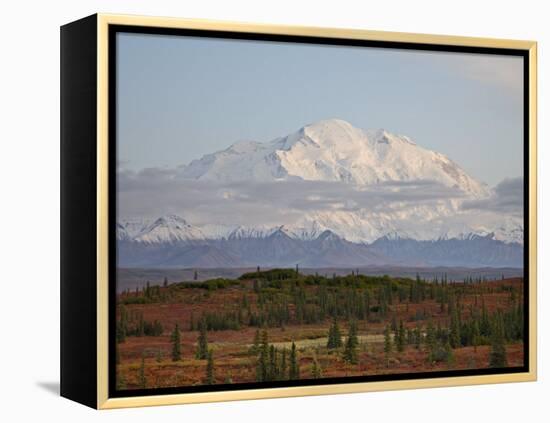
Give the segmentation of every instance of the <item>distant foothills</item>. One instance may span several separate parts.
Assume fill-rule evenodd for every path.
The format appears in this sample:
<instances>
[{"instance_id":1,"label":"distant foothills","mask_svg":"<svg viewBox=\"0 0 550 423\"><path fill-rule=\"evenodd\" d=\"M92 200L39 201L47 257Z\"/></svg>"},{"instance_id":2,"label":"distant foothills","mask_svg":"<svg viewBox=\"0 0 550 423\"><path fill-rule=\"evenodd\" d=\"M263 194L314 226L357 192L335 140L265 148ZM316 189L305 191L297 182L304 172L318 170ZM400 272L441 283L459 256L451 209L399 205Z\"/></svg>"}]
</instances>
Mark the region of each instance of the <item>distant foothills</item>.
<instances>
[{"instance_id":1,"label":"distant foothills","mask_svg":"<svg viewBox=\"0 0 550 423\"><path fill-rule=\"evenodd\" d=\"M420 240L400 237L396 234L388 234L370 243L357 243L348 241L327 229L306 235L289 230L283 226L262 231L258 230L253 231L236 228L229 233L210 238L198 228L179 217L173 215L160 218L140 229L133 226L134 232L128 231L130 224L122 222L117 225L117 247L118 267L157 267L236 268L259 266L266 267L291 267L297 264L309 268L382 266L418 267L422 266L477 267L523 267L523 244L509 243L495 239L494 234L469 234L461 237Z\"/></svg>"}]
</instances>

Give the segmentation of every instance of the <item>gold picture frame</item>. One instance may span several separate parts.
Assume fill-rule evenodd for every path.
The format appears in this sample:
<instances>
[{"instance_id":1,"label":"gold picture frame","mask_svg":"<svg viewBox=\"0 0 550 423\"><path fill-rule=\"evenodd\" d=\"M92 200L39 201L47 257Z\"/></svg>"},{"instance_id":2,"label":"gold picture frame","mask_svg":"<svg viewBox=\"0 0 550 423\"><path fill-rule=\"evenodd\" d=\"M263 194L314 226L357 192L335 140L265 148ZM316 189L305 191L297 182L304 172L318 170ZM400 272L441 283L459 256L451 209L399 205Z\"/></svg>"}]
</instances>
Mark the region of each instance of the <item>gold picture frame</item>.
<instances>
[{"instance_id":1,"label":"gold picture frame","mask_svg":"<svg viewBox=\"0 0 550 423\"><path fill-rule=\"evenodd\" d=\"M95 88L93 92L96 104L94 124L95 128L95 171L89 178L95 182L93 223L95 239L94 259L85 263L91 268L95 284L94 313L88 318L95 321L95 342L96 352L89 357L96 383L90 388L86 388L73 381L71 374L75 372L76 363L63 364L63 358L75 353L73 344L77 341L69 323L63 323L63 312L67 319L75 319L74 312L62 306L62 343L66 340L66 349L62 348L62 395L99 409L257 399L409 389L485 384L535 381L537 377L537 292L536 276L537 265L537 42L498 39L346 29L272 25L189 19L101 14L88 18L88 33L77 35L79 21L64 26L67 37L90 39L95 47ZM362 40L495 49L513 49L526 51L529 65L528 86L528 131L528 177L529 185L528 246L529 256L528 301L529 307L527 340L529 345L528 368L526 372L399 380L269 388L159 395L116 397L109 396L109 185L109 106L109 59L109 29L113 26L136 26L140 27L203 30L237 33L246 33L353 40ZM65 56L69 64L72 52L80 45L75 43L73 47L66 47ZM68 251L63 259L67 266L76 266ZM62 106L62 126L70 119L68 108L64 115ZM68 269L65 273L67 280L62 280L62 289L70 283ZM67 240L62 247L68 250L76 246ZM64 194L69 202L73 204L68 188ZM74 153L66 152L66 162L70 161ZM67 294L67 301L73 301L75 294ZM75 136L67 129L65 137ZM65 223L67 232L73 227ZM70 79L70 71L66 71L65 76ZM65 93L74 87L67 85Z\"/></svg>"}]
</instances>

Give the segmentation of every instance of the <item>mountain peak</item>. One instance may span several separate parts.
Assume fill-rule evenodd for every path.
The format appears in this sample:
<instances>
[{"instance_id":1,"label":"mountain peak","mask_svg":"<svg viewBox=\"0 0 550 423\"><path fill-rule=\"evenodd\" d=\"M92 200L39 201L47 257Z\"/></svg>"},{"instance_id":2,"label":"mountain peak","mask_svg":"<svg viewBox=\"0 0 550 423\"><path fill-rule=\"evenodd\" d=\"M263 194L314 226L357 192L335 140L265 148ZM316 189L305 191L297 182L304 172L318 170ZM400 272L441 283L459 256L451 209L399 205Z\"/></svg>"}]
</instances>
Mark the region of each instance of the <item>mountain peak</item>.
<instances>
[{"instance_id":1,"label":"mountain peak","mask_svg":"<svg viewBox=\"0 0 550 423\"><path fill-rule=\"evenodd\" d=\"M151 224L145 227L134 239L135 241L150 244L161 243L166 242L171 243L185 241L191 241L204 239L205 237L200 229L190 224L183 218L174 214L159 217Z\"/></svg>"},{"instance_id":2,"label":"mountain peak","mask_svg":"<svg viewBox=\"0 0 550 423\"><path fill-rule=\"evenodd\" d=\"M303 127L304 129L319 130L335 129L344 130L355 129L351 123L345 120L337 118L330 118L328 119L324 119L313 122L308 124Z\"/></svg>"},{"instance_id":3,"label":"mountain peak","mask_svg":"<svg viewBox=\"0 0 550 423\"><path fill-rule=\"evenodd\" d=\"M189 226L189 225L185 219L177 215L173 214L167 214L169 215L162 216L155 220L156 221L152 224L155 225L164 225L185 226Z\"/></svg>"},{"instance_id":4,"label":"mountain peak","mask_svg":"<svg viewBox=\"0 0 550 423\"><path fill-rule=\"evenodd\" d=\"M356 144L364 141L364 134L362 130L355 127L347 121L340 119L333 118L317 121L306 125L296 133L286 138L290 140L295 139L299 141L304 138L314 141L317 145L330 148L343 148L348 144Z\"/></svg>"},{"instance_id":5,"label":"mountain peak","mask_svg":"<svg viewBox=\"0 0 550 423\"><path fill-rule=\"evenodd\" d=\"M185 179L195 179L225 182L239 182L244 181L267 182L286 180L299 180L333 182L341 182L360 186L399 181L436 181L451 188L457 188L467 195L475 197L487 196L489 190L485 185L471 177L461 168L443 154L420 147L404 135L396 135L385 129L363 130L342 119L332 118L311 123L288 135L265 143L249 141L234 144L228 148L205 156L180 169L179 177Z\"/></svg>"}]
</instances>

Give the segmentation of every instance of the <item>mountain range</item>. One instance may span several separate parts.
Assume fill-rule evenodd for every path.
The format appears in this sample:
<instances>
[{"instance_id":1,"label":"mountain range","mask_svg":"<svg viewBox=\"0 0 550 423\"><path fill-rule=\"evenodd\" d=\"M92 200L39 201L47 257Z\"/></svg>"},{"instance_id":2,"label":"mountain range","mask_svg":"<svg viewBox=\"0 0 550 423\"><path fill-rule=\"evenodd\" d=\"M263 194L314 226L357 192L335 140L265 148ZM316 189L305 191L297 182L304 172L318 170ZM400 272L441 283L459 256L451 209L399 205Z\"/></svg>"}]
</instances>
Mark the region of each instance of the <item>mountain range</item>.
<instances>
[{"instance_id":1,"label":"mountain range","mask_svg":"<svg viewBox=\"0 0 550 423\"><path fill-rule=\"evenodd\" d=\"M342 187L347 196L344 201L333 202L326 207L303 211L292 222L242 225L230 222L213 222L195 224L176 214L150 219L121 218L117 223L118 261L120 267L222 267L271 266L342 267L372 265L439 266L500 266L523 267L523 220L521 216L483 210L476 212L465 210L463 206L467 201L480 203L494 199L498 192L472 177L456 163L443 154L423 148L405 136L393 134L385 130L361 130L342 120L330 119L307 125L292 134L264 143L252 141L238 142L225 149L202 157L176 169L171 182L202 181L212 184L260 184L303 187L307 201L322 202L323 191L308 193L312 183L330 187ZM414 202L418 191L426 201ZM379 207L389 197L391 202ZM289 207L281 202L280 208Z\"/></svg>"}]
</instances>

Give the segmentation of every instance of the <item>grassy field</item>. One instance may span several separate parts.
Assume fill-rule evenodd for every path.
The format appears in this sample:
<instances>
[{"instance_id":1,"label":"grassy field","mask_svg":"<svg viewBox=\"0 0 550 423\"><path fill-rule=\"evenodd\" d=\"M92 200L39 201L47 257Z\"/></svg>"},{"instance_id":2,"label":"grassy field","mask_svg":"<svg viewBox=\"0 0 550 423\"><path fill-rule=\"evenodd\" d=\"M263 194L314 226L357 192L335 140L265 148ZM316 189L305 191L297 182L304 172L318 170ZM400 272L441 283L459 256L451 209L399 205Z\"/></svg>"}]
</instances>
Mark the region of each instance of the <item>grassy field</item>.
<instances>
[{"instance_id":1,"label":"grassy field","mask_svg":"<svg viewBox=\"0 0 550 423\"><path fill-rule=\"evenodd\" d=\"M353 274L329 277L301 274L290 269L250 272L237 279L217 279L199 282L168 283L125 291L117 295L117 389L130 389L252 382L261 381L387 374L513 366L523 366L523 279L471 280L450 283L445 277L434 280L368 276Z\"/></svg>"}]
</instances>

